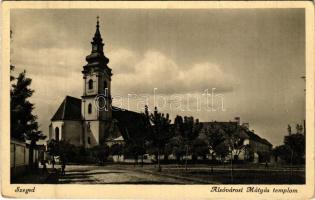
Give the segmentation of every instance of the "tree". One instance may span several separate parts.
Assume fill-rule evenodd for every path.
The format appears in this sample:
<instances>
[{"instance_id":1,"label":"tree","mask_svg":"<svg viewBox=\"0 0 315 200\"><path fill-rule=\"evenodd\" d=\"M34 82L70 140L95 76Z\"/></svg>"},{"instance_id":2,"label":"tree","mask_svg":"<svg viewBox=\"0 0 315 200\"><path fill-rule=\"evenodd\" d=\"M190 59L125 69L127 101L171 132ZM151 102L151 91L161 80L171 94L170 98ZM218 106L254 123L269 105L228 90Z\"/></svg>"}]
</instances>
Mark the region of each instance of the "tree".
<instances>
[{"instance_id":1,"label":"tree","mask_svg":"<svg viewBox=\"0 0 315 200\"><path fill-rule=\"evenodd\" d=\"M15 78L12 74L12 73L14 70L15 66L11 65L10 66L10 82L14 81L15 79ZM12 93L12 90L11 91Z\"/></svg>"},{"instance_id":2,"label":"tree","mask_svg":"<svg viewBox=\"0 0 315 200\"><path fill-rule=\"evenodd\" d=\"M146 105L145 110L145 115L149 122L151 122L152 126L150 126L149 136L150 134L149 140L150 140L149 144L156 149L157 153L158 171L161 171L160 160L160 156L161 154L164 150L165 146L172 137L173 136L170 127L171 120L169 118L169 114L164 115L163 113L158 112L158 110L156 106L155 109L153 113L149 114L148 108Z\"/></svg>"},{"instance_id":3,"label":"tree","mask_svg":"<svg viewBox=\"0 0 315 200\"><path fill-rule=\"evenodd\" d=\"M239 125L235 125L227 124L226 125L222 125L222 130L226 139L225 141L229 148L231 169L230 172L231 179L231 183L233 183L233 161L235 158L238 159L238 156L241 151L246 147L244 144L244 138L241 136L242 132L241 128Z\"/></svg>"},{"instance_id":4,"label":"tree","mask_svg":"<svg viewBox=\"0 0 315 200\"><path fill-rule=\"evenodd\" d=\"M170 139L168 143L167 143L165 148L168 153L169 154L173 154L176 158L177 164L180 164L180 162L185 154L185 145L183 141L183 138L179 135L177 135Z\"/></svg>"},{"instance_id":5,"label":"tree","mask_svg":"<svg viewBox=\"0 0 315 200\"><path fill-rule=\"evenodd\" d=\"M98 161L100 165L103 165L106 161L110 153L110 149L108 145L104 144L100 144L100 145L95 146L91 149L93 153L93 155Z\"/></svg>"},{"instance_id":6,"label":"tree","mask_svg":"<svg viewBox=\"0 0 315 200\"><path fill-rule=\"evenodd\" d=\"M32 167L33 164L33 153L34 149L36 146L37 141L42 140L43 140L48 136L44 135L41 131L29 131L31 132L27 132L25 137L27 138L25 139L30 141L29 158L29 162L32 169L33 165Z\"/></svg>"},{"instance_id":7,"label":"tree","mask_svg":"<svg viewBox=\"0 0 315 200\"><path fill-rule=\"evenodd\" d=\"M242 136L242 130L240 126L238 125L234 126L232 125L228 125L224 128L226 140L228 145L230 149L231 159L232 160L238 159L238 157L242 150L246 148L246 144L245 146L244 143L245 138L243 137Z\"/></svg>"},{"instance_id":8,"label":"tree","mask_svg":"<svg viewBox=\"0 0 315 200\"><path fill-rule=\"evenodd\" d=\"M45 139L46 137L42 132L38 130L39 127L37 121L37 116L32 114L34 108L34 104L30 103L29 99L32 95L34 91L29 88L31 84L32 80L26 77L26 71L22 71L16 79L16 83L13 83L10 94L11 98L10 100L11 112L11 118L10 125L11 137L20 140L24 141L26 140L30 140L29 159L29 164L32 169L33 165L33 151L36 145L37 141ZM13 70L13 67L10 68Z\"/></svg>"},{"instance_id":9,"label":"tree","mask_svg":"<svg viewBox=\"0 0 315 200\"><path fill-rule=\"evenodd\" d=\"M291 153L290 158L290 163L293 164L303 163L304 162L305 150L305 137L303 134L297 133L295 134L289 135L284 137L284 144L289 147Z\"/></svg>"},{"instance_id":10,"label":"tree","mask_svg":"<svg viewBox=\"0 0 315 200\"><path fill-rule=\"evenodd\" d=\"M15 66L11 64L10 65L10 82L14 80L15 80L15 78L12 74L12 73L14 70ZM10 30L10 35L11 45L13 41L12 37L13 39L13 32L14 31Z\"/></svg>"},{"instance_id":11,"label":"tree","mask_svg":"<svg viewBox=\"0 0 315 200\"><path fill-rule=\"evenodd\" d=\"M292 135L291 127L292 126L288 125L288 135L284 137L284 144L276 147L272 150L272 154L275 156L276 160L280 158L286 162L291 164L289 165L305 163L305 138L303 125L297 124L296 125L296 133Z\"/></svg>"},{"instance_id":12,"label":"tree","mask_svg":"<svg viewBox=\"0 0 315 200\"><path fill-rule=\"evenodd\" d=\"M20 140L25 140L25 134L30 131L37 130L37 124L35 123L36 117L31 113L34 108L34 105L28 101L28 98L31 97L34 91L29 88L32 80L30 78L26 78L25 75L26 71L20 73L17 79L17 83L12 84L11 100L10 104L11 108L11 137Z\"/></svg>"},{"instance_id":13,"label":"tree","mask_svg":"<svg viewBox=\"0 0 315 200\"><path fill-rule=\"evenodd\" d=\"M123 145L119 144L113 144L110 148L110 154L113 155L118 155L118 156L123 154Z\"/></svg>"},{"instance_id":14,"label":"tree","mask_svg":"<svg viewBox=\"0 0 315 200\"><path fill-rule=\"evenodd\" d=\"M292 129L290 125L289 124L287 128L288 134L289 135L293 134L292 133Z\"/></svg>"},{"instance_id":15,"label":"tree","mask_svg":"<svg viewBox=\"0 0 315 200\"><path fill-rule=\"evenodd\" d=\"M296 133L298 134L302 134L303 132L304 127L303 129L303 125L299 124L296 124Z\"/></svg>"},{"instance_id":16,"label":"tree","mask_svg":"<svg viewBox=\"0 0 315 200\"><path fill-rule=\"evenodd\" d=\"M222 160L226 158L226 157L229 153L229 146L224 142L221 143L215 147L214 151L215 151L218 156L220 156L220 160Z\"/></svg>"},{"instance_id":17,"label":"tree","mask_svg":"<svg viewBox=\"0 0 315 200\"><path fill-rule=\"evenodd\" d=\"M124 148L122 144L113 144L109 149L110 155L115 156L115 154L118 158L117 162L118 161L119 163L120 159L119 159L122 154L123 156L124 150Z\"/></svg>"},{"instance_id":18,"label":"tree","mask_svg":"<svg viewBox=\"0 0 315 200\"><path fill-rule=\"evenodd\" d=\"M194 157L198 157L199 156L203 158L203 160L205 160L207 155L209 152L208 144L205 140L197 138L193 143L193 153Z\"/></svg>"},{"instance_id":19,"label":"tree","mask_svg":"<svg viewBox=\"0 0 315 200\"><path fill-rule=\"evenodd\" d=\"M217 147L223 143L225 141L224 132L220 127L213 124L214 125L210 125L210 127L205 130L208 142L208 146L212 156L211 157L212 159L215 158L215 154L217 154L216 149L217 151Z\"/></svg>"},{"instance_id":20,"label":"tree","mask_svg":"<svg viewBox=\"0 0 315 200\"><path fill-rule=\"evenodd\" d=\"M54 157L59 155L60 150L59 149L59 141L52 139L48 141L47 144L47 151L48 153L52 158L54 161ZM54 164L53 167L54 169Z\"/></svg>"},{"instance_id":21,"label":"tree","mask_svg":"<svg viewBox=\"0 0 315 200\"><path fill-rule=\"evenodd\" d=\"M176 132L179 133L182 138L185 145L185 170L187 170L187 163L189 151L193 148L192 147L194 141L199 135L199 133L202 128L202 124L198 122L200 121L197 118L194 122L194 118L185 116L184 119L180 116L176 116L174 123Z\"/></svg>"},{"instance_id":22,"label":"tree","mask_svg":"<svg viewBox=\"0 0 315 200\"><path fill-rule=\"evenodd\" d=\"M126 144L124 148L125 154L132 156L133 156L134 160L135 160L135 164L138 164L138 159L140 155L141 157L141 164L143 167L143 156L145 153L146 152L144 147L141 145L137 145L139 144L132 142L130 142Z\"/></svg>"},{"instance_id":23,"label":"tree","mask_svg":"<svg viewBox=\"0 0 315 200\"><path fill-rule=\"evenodd\" d=\"M291 157L291 150L289 146L285 145L279 145L281 146L277 146L272 150L272 154L275 156L275 160L278 161L279 158L286 162L286 163L290 163Z\"/></svg>"},{"instance_id":24,"label":"tree","mask_svg":"<svg viewBox=\"0 0 315 200\"><path fill-rule=\"evenodd\" d=\"M133 135L131 136L127 133L123 134L125 135L124 139L125 139L124 154L127 155L132 156L135 160L137 164L138 162L138 157L141 156L141 166L143 166L144 156L145 153L146 155L146 146L147 146L150 134L149 135L150 130L150 126L149 115L144 113L142 113L133 117L137 117L136 118L135 122L131 124L128 130Z\"/></svg>"},{"instance_id":25,"label":"tree","mask_svg":"<svg viewBox=\"0 0 315 200\"><path fill-rule=\"evenodd\" d=\"M69 141L63 140L58 141L53 139L52 139L47 142L47 151L50 156L54 159L56 158L54 157L59 157L60 161L65 162L67 162L71 157L73 153L74 145L70 144Z\"/></svg>"}]
</instances>

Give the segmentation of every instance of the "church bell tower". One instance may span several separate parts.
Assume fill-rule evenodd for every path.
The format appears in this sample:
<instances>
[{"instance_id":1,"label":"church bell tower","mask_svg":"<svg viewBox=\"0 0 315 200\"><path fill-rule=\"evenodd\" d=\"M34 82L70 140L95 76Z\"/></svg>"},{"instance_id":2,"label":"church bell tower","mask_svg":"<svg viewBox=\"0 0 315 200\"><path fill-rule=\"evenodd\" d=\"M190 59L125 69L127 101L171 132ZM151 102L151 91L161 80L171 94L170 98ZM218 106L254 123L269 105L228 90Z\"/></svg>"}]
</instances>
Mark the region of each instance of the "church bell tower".
<instances>
[{"instance_id":1,"label":"church bell tower","mask_svg":"<svg viewBox=\"0 0 315 200\"><path fill-rule=\"evenodd\" d=\"M108 66L109 60L104 54L104 49L103 51L104 44L102 41L102 39L99 28L99 17L97 17L96 31L94 35L93 39L91 43L92 47L91 53L86 58L87 64L83 68L82 75L83 73L83 83L82 108L81 108L83 120L83 145L86 147L91 147L102 143L107 135L106 133L110 124L112 118L111 101L111 82L112 70Z\"/></svg>"}]
</instances>

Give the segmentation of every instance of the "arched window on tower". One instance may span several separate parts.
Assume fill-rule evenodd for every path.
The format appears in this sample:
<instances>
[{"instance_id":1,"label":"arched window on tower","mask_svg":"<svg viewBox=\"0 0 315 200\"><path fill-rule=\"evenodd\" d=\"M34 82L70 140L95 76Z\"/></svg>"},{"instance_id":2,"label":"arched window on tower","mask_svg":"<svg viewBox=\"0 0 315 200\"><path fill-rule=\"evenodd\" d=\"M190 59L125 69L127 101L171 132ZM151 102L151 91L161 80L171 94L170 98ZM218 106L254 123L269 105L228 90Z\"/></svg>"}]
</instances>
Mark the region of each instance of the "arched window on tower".
<instances>
[{"instance_id":1,"label":"arched window on tower","mask_svg":"<svg viewBox=\"0 0 315 200\"><path fill-rule=\"evenodd\" d=\"M92 104L89 104L88 107L88 113L91 114L92 112Z\"/></svg>"},{"instance_id":2,"label":"arched window on tower","mask_svg":"<svg viewBox=\"0 0 315 200\"><path fill-rule=\"evenodd\" d=\"M59 139L59 127L56 127L55 130L55 140L58 141L59 141L60 137Z\"/></svg>"},{"instance_id":3,"label":"arched window on tower","mask_svg":"<svg viewBox=\"0 0 315 200\"><path fill-rule=\"evenodd\" d=\"M91 78L88 82L88 87L89 89L93 89L93 80Z\"/></svg>"}]
</instances>

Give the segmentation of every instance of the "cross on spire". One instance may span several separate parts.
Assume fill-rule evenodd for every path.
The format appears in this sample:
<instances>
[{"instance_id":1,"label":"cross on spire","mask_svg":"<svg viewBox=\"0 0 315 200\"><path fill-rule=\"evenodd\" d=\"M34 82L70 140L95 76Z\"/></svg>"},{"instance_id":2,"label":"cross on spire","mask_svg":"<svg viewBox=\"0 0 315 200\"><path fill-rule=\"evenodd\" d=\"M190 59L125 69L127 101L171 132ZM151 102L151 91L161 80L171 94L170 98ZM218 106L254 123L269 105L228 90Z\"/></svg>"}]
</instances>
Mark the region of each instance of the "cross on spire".
<instances>
[{"instance_id":1,"label":"cross on spire","mask_svg":"<svg viewBox=\"0 0 315 200\"><path fill-rule=\"evenodd\" d=\"M96 30L93 38L92 45L92 52L103 52L103 45L101 36L99 28L100 27L99 24L99 16L95 17L97 18Z\"/></svg>"},{"instance_id":2,"label":"cross on spire","mask_svg":"<svg viewBox=\"0 0 315 200\"><path fill-rule=\"evenodd\" d=\"M101 17L97 16L96 17L97 21L96 26L96 30L93 38L91 42L92 48L91 54L86 57L86 62L87 60L88 64L84 66L84 70L89 70L87 69L94 67L92 68L98 67L103 68L104 66L109 69L107 65L109 61L109 60L104 54L104 53L103 49L104 45L101 35L100 31L99 18Z\"/></svg>"}]
</instances>

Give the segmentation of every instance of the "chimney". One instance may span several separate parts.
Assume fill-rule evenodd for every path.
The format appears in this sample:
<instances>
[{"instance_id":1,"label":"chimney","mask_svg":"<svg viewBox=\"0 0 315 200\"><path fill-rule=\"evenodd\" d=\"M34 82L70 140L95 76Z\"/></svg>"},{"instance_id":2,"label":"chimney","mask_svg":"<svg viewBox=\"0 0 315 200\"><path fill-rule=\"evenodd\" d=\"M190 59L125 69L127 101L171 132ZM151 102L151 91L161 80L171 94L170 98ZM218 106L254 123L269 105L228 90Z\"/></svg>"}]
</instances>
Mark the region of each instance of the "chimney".
<instances>
[{"instance_id":1,"label":"chimney","mask_svg":"<svg viewBox=\"0 0 315 200\"><path fill-rule=\"evenodd\" d=\"M235 119L238 125L240 125L240 117L236 117L233 119Z\"/></svg>"}]
</instances>

